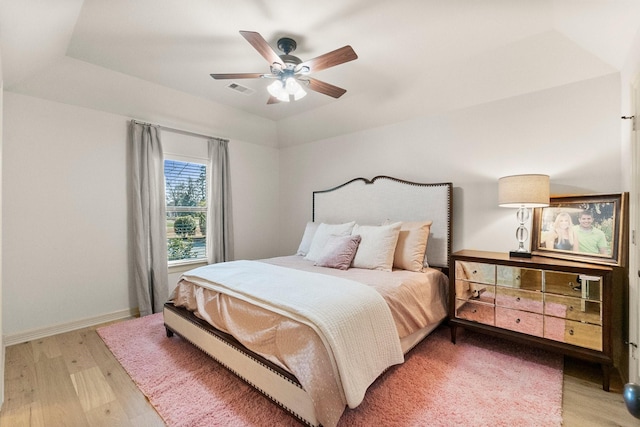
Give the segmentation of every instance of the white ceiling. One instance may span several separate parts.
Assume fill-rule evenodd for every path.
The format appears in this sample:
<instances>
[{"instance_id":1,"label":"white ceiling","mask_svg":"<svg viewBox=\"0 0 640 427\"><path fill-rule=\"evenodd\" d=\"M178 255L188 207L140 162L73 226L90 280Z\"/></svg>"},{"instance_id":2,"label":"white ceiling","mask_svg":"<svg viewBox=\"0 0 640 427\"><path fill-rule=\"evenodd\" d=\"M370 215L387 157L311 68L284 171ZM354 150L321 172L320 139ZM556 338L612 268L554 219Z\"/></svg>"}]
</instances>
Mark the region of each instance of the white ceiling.
<instances>
[{"instance_id":1,"label":"white ceiling","mask_svg":"<svg viewBox=\"0 0 640 427\"><path fill-rule=\"evenodd\" d=\"M313 123L322 117L322 128L333 122L337 133L405 119L413 116L454 109L579 81L619 71L623 65L640 26L640 1L636 0L290 0L3 0L0 5L0 48L5 89L37 96L55 86L56 73L70 73L73 67L96 66L102 71L127 75L276 121L281 126L313 132ZM357 52L359 59L316 73L312 76L348 90L346 94L338 100L313 92L298 102L267 105L266 79L234 80L256 91L248 96L226 88L231 81L212 80L210 73L239 72L268 72L268 64L237 31L241 30L257 31L276 49L276 40L284 35L295 39L299 45L294 54L305 61L348 44Z\"/></svg>"}]
</instances>

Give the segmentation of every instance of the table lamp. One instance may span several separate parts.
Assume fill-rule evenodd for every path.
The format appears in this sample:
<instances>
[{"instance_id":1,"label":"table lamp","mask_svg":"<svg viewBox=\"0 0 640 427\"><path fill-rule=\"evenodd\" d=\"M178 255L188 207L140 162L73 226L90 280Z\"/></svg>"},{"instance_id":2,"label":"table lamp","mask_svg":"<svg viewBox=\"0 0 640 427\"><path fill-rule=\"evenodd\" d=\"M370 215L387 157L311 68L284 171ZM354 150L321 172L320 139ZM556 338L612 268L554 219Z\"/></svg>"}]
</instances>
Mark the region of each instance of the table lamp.
<instances>
[{"instance_id":1,"label":"table lamp","mask_svg":"<svg viewBox=\"0 0 640 427\"><path fill-rule=\"evenodd\" d=\"M538 174L526 174L522 175L515 175L498 178L499 194L498 199L500 207L505 207L518 208L516 215L519 225L516 231L516 236L518 243L518 249L510 252L510 257L520 257L531 258L531 252L524 247L524 243L528 238L529 233L525 225L530 216L529 209L534 208L545 207L549 205L549 176Z\"/></svg>"}]
</instances>

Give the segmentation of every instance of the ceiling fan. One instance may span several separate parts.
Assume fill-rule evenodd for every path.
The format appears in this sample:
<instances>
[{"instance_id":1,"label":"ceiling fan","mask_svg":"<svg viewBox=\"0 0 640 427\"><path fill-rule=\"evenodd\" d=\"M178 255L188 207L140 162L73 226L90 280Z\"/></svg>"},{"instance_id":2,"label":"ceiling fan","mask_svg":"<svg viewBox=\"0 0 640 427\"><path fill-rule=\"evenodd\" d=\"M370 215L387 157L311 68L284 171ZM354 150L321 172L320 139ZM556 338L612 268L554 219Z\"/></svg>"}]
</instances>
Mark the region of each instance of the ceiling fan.
<instances>
[{"instance_id":1,"label":"ceiling fan","mask_svg":"<svg viewBox=\"0 0 640 427\"><path fill-rule=\"evenodd\" d=\"M302 85L311 90L336 98L342 97L346 90L311 77L308 74L348 62L358 58L352 47L348 45L304 62L297 57L289 54L296 50L297 44L293 39L286 37L280 38L277 43L278 48L283 54L276 53L263 37L259 33L250 31L240 31L240 34L270 63L270 73L234 73L210 74L215 79L240 79L263 78L274 79L273 83L268 86L270 97L267 104L272 104L280 102L287 102L300 99L306 95Z\"/></svg>"}]
</instances>

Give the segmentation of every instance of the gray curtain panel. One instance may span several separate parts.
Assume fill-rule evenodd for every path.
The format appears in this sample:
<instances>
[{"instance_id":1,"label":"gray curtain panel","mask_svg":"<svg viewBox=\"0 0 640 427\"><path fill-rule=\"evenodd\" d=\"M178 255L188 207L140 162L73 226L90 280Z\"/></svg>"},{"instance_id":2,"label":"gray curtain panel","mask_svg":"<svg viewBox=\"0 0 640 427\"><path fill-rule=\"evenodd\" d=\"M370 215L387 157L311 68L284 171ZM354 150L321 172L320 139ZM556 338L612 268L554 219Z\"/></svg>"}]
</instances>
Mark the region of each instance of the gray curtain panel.
<instances>
[{"instance_id":1,"label":"gray curtain panel","mask_svg":"<svg viewBox=\"0 0 640 427\"><path fill-rule=\"evenodd\" d=\"M233 242L231 196L228 145L229 140L215 139L208 140L209 168L211 175L211 183L209 190L208 200L209 204L207 224L208 233L207 246L208 260L209 264L233 260Z\"/></svg>"},{"instance_id":2,"label":"gray curtain panel","mask_svg":"<svg viewBox=\"0 0 640 427\"><path fill-rule=\"evenodd\" d=\"M132 215L134 283L141 317L160 311L168 298L168 270L164 170L164 161L159 128L155 126L137 123L132 121L130 126L131 148Z\"/></svg>"}]
</instances>

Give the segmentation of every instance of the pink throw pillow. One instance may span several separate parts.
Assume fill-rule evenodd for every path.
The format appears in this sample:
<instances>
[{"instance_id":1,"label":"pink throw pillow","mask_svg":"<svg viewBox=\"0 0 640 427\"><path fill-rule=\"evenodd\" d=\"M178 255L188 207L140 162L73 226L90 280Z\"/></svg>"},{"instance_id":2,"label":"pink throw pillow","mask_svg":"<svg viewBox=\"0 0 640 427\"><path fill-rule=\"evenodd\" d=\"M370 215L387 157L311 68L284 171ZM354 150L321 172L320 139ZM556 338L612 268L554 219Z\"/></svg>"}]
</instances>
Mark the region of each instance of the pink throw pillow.
<instances>
[{"instance_id":1,"label":"pink throw pillow","mask_svg":"<svg viewBox=\"0 0 640 427\"><path fill-rule=\"evenodd\" d=\"M351 265L361 239L360 235L338 236L330 236L315 264L317 266L341 269L342 270L347 270Z\"/></svg>"}]
</instances>

